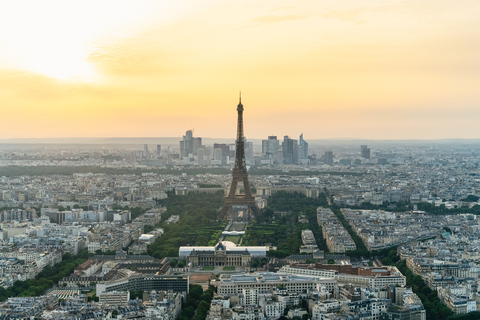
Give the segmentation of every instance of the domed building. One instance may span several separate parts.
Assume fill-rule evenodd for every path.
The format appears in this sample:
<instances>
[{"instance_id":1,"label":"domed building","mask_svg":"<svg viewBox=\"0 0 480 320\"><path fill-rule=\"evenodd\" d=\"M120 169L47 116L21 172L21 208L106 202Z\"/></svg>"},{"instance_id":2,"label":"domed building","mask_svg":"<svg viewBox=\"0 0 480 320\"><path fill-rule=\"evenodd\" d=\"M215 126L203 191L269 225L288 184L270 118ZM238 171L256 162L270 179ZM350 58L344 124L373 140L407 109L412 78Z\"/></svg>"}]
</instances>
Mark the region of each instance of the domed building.
<instances>
[{"instance_id":1,"label":"domed building","mask_svg":"<svg viewBox=\"0 0 480 320\"><path fill-rule=\"evenodd\" d=\"M233 242L227 241L219 242L215 247L180 247L179 256L187 258L189 263L191 261L193 268L200 265L205 266L241 266L245 267L250 265L253 257L266 257L266 247L237 247Z\"/></svg>"}]
</instances>

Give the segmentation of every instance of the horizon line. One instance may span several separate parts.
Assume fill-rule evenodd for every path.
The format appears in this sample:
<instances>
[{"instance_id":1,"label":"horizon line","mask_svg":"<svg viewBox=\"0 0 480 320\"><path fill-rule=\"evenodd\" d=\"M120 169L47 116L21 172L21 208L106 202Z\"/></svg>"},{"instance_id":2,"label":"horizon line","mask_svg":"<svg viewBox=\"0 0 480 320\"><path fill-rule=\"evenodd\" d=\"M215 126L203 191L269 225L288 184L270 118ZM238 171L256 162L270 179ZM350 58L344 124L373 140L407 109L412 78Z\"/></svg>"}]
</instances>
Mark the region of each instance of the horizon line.
<instances>
[{"instance_id":1,"label":"horizon line","mask_svg":"<svg viewBox=\"0 0 480 320\"><path fill-rule=\"evenodd\" d=\"M0 138L0 142L6 141L19 140L57 140L80 139L178 139L182 140L182 136L108 136L104 137L98 136L93 137L42 137L38 138L36 137L32 137L24 138L26 137L6 138ZM453 138L387 138L382 139L368 138L335 137L330 137L326 138L307 138L306 141L323 140L353 140L384 141L430 141L453 140L480 140L480 137L476 138L461 138L457 137ZM234 140L237 138L205 137L199 137L205 139L210 139L212 140L216 139L221 140ZM248 138L254 140L267 140L268 136L265 138ZM282 141L281 136L277 136L281 139L277 139Z\"/></svg>"}]
</instances>

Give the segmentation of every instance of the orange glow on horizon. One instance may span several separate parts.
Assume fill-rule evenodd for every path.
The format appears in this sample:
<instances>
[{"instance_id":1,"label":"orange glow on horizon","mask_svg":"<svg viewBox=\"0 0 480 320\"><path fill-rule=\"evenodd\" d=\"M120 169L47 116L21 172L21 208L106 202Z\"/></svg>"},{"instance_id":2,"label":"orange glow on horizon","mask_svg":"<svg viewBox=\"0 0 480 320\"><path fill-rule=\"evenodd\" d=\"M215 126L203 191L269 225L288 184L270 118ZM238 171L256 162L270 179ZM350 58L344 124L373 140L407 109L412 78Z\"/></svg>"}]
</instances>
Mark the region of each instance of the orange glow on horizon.
<instances>
[{"instance_id":1,"label":"orange glow on horizon","mask_svg":"<svg viewBox=\"0 0 480 320\"><path fill-rule=\"evenodd\" d=\"M298 136L302 131L306 139L349 138L386 139L480 138L477 125L480 119L478 78L479 74L480 4L472 0L466 3L391 1L387 4L369 0L360 4L352 0L328 3L302 1L294 6L284 0L228 2L219 1L170 3L166 1L61 1L11 1L0 4L0 103L2 114L1 138L82 137L143 137L180 136L193 125L199 137L231 138L235 136L236 107L239 88L245 108L245 135L250 138L266 138L269 134Z\"/></svg>"}]
</instances>

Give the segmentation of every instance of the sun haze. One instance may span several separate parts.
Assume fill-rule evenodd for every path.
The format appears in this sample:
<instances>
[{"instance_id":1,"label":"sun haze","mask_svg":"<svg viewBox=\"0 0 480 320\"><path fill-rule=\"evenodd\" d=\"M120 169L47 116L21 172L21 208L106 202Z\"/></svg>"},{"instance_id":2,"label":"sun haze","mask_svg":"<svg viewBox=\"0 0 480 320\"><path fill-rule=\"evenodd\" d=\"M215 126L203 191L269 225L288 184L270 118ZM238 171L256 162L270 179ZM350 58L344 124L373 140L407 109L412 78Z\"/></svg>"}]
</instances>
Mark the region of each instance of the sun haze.
<instances>
[{"instance_id":1,"label":"sun haze","mask_svg":"<svg viewBox=\"0 0 480 320\"><path fill-rule=\"evenodd\" d=\"M119 1L19 1L0 2L0 105L2 116L0 138L85 137L139 137L180 136L193 125L198 136L234 138L238 90L242 90L246 138L265 138L270 134L295 136L303 132L307 138L424 139L451 138L480 138L478 123L480 119L480 61L480 2L471 0L459 1L354 1L282 1Z\"/></svg>"}]
</instances>

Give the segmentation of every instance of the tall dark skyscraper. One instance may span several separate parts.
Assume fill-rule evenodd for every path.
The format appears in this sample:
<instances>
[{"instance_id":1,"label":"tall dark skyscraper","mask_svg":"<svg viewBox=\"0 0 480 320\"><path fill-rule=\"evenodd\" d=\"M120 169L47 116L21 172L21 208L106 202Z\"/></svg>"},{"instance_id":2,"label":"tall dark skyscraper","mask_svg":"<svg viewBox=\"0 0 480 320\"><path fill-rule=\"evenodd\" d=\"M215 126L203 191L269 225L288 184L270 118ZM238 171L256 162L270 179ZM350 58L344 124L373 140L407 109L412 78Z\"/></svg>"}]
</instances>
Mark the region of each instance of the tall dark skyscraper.
<instances>
[{"instance_id":1,"label":"tall dark skyscraper","mask_svg":"<svg viewBox=\"0 0 480 320\"><path fill-rule=\"evenodd\" d=\"M279 152L280 142L281 141L277 140L277 136L268 136L268 140L262 140L262 153L263 159L268 160L270 160L270 164L277 164L282 163L281 159L282 159L281 155Z\"/></svg>"},{"instance_id":2,"label":"tall dark skyscraper","mask_svg":"<svg viewBox=\"0 0 480 320\"><path fill-rule=\"evenodd\" d=\"M222 149L221 156L230 156L230 150L229 145L225 144L214 143L214 149Z\"/></svg>"},{"instance_id":3,"label":"tall dark skyscraper","mask_svg":"<svg viewBox=\"0 0 480 320\"><path fill-rule=\"evenodd\" d=\"M308 144L303 138L303 133L302 133L299 138L298 155L298 160L303 160L308 159Z\"/></svg>"},{"instance_id":4,"label":"tall dark skyscraper","mask_svg":"<svg viewBox=\"0 0 480 320\"><path fill-rule=\"evenodd\" d=\"M361 145L361 157L365 159L370 159L370 148L367 147L367 145Z\"/></svg>"},{"instance_id":5,"label":"tall dark skyscraper","mask_svg":"<svg viewBox=\"0 0 480 320\"><path fill-rule=\"evenodd\" d=\"M229 193L226 198L224 206L219 214L219 218L223 219L228 216L231 212L235 210L235 207L243 206L248 208L249 214L257 216L259 212L257 205L256 207L255 199L252 194L248 180L248 175L246 167L244 138L243 127L243 112L244 108L241 102L241 97L237 109L238 114L237 127L236 151L235 162L235 166L232 172L232 182ZM236 194L239 183L243 184L244 194L240 195Z\"/></svg>"},{"instance_id":6,"label":"tall dark skyscraper","mask_svg":"<svg viewBox=\"0 0 480 320\"><path fill-rule=\"evenodd\" d=\"M203 148L202 143L202 138L195 138L194 139L192 130L188 130L180 143L180 154L181 158L186 157L190 154L196 155L199 148Z\"/></svg>"},{"instance_id":7,"label":"tall dark skyscraper","mask_svg":"<svg viewBox=\"0 0 480 320\"><path fill-rule=\"evenodd\" d=\"M298 145L297 140L291 139L290 140L289 136L284 136L284 140L282 144L283 156L283 160L284 164L296 164L298 161Z\"/></svg>"},{"instance_id":8,"label":"tall dark skyscraper","mask_svg":"<svg viewBox=\"0 0 480 320\"><path fill-rule=\"evenodd\" d=\"M250 163L251 160L252 162L253 154L253 142L248 142L246 138L245 140L245 157L247 162Z\"/></svg>"},{"instance_id":9,"label":"tall dark skyscraper","mask_svg":"<svg viewBox=\"0 0 480 320\"><path fill-rule=\"evenodd\" d=\"M161 151L161 145L157 145L156 147L156 151L157 155L160 155Z\"/></svg>"},{"instance_id":10,"label":"tall dark skyscraper","mask_svg":"<svg viewBox=\"0 0 480 320\"><path fill-rule=\"evenodd\" d=\"M334 161L333 163L333 152L331 151L325 151L324 160L325 164L332 165L333 165Z\"/></svg>"}]
</instances>

